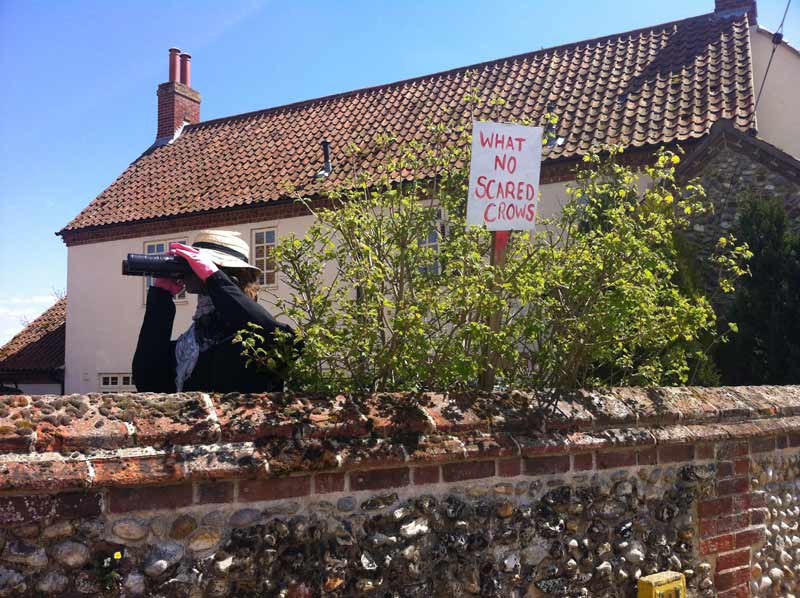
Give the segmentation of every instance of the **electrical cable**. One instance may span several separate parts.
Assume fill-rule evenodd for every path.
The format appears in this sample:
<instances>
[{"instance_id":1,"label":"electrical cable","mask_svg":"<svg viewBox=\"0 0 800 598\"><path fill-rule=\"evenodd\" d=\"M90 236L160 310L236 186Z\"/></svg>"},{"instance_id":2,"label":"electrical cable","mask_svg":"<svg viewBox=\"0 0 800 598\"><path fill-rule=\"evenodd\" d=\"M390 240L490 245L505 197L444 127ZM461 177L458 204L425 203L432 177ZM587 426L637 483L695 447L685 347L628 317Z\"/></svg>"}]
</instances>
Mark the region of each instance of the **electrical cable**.
<instances>
[{"instance_id":1,"label":"electrical cable","mask_svg":"<svg viewBox=\"0 0 800 598\"><path fill-rule=\"evenodd\" d=\"M782 32L787 14L792 0L787 0L787 4L785 8L783 16L779 26L772 37L772 50L759 89L754 106L753 111L755 114L763 93L774 55L782 41L783 37ZM734 190L734 186L740 174L744 159L740 157L731 179L728 190L724 198L720 203L726 205L731 194Z\"/></svg>"},{"instance_id":2,"label":"electrical cable","mask_svg":"<svg viewBox=\"0 0 800 598\"><path fill-rule=\"evenodd\" d=\"M754 110L757 110L766 81L772 62L773 58L778 47L782 41L782 32L787 14L792 0L788 0L780 25L773 35L772 40L773 45L769 60L760 87L756 100Z\"/></svg>"}]
</instances>

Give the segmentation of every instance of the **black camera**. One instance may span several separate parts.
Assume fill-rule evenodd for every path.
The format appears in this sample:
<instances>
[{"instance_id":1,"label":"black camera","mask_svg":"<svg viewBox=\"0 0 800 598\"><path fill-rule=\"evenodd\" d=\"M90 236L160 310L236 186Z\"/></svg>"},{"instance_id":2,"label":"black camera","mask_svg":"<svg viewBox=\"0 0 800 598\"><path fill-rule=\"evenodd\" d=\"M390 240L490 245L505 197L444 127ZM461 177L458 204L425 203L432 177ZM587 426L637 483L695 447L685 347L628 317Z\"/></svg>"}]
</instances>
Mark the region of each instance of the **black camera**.
<instances>
[{"instance_id":1,"label":"black camera","mask_svg":"<svg viewBox=\"0 0 800 598\"><path fill-rule=\"evenodd\" d=\"M153 255L129 253L126 259L122 261L122 274L129 276L148 276L177 279L182 279L193 272L188 262L183 258L179 256L167 255Z\"/></svg>"}]
</instances>

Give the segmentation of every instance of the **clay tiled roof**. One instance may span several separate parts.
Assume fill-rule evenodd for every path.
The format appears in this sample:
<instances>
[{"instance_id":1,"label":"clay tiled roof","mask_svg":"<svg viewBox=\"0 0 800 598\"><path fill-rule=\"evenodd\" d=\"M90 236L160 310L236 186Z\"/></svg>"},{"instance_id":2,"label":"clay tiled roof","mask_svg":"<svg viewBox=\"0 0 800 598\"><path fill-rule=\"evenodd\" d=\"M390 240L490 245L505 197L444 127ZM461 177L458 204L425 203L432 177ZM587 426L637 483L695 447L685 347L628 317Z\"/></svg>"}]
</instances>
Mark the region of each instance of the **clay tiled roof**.
<instances>
[{"instance_id":1,"label":"clay tiled roof","mask_svg":"<svg viewBox=\"0 0 800 598\"><path fill-rule=\"evenodd\" d=\"M558 133L566 142L545 150L545 161L574 158L591 147L614 142L638 148L702 138L719 119L731 119L739 130L755 129L755 116L748 20L746 14L725 16L710 14L638 30L548 49L381 86L186 126L174 143L149 149L62 231L168 217L225 208L243 207L284 197L287 182L310 194L314 191L313 175L322 167L320 140L330 140L334 171L325 184L333 185L344 180L347 170L344 152L349 142L367 149L376 134L390 132L403 142L425 134L425 120L440 115L440 108L449 108L456 119L468 124L472 116L463 96L475 85L484 98L499 97L507 102L499 107L485 101L473 116L495 120L526 119L538 122L551 103L560 119ZM379 151L366 158L366 166L382 158Z\"/></svg>"},{"instance_id":2,"label":"clay tiled roof","mask_svg":"<svg viewBox=\"0 0 800 598\"><path fill-rule=\"evenodd\" d=\"M65 356L66 296L57 302L27 326L0 349L0 374L23 372L43 372L56 370L64 366Z\"/></svg>"}]
</instances>

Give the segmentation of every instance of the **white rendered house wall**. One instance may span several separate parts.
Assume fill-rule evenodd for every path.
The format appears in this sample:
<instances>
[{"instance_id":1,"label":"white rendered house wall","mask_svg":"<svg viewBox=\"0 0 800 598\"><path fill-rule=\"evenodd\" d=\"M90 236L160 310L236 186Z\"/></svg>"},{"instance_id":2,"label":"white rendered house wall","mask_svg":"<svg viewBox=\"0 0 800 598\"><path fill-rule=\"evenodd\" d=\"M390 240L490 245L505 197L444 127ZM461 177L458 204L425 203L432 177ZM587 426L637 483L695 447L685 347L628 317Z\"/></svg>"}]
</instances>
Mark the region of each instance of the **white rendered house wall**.
<instances>
[{"instance_id":1,"label":"white rendered house wall","mask_svg":"<svg viewBox=\"0 0 800 598\"><path fill-rule=\"evenodd\" d=\"M800 89L800 51L781 43L776 49L758 107L756 117L757 121L758 137L800 160L800 100L798 96ZM758 94L773 47L771 33L752 27L750 36L752 52L754 93Z\"/></svg>"}]
</instances>

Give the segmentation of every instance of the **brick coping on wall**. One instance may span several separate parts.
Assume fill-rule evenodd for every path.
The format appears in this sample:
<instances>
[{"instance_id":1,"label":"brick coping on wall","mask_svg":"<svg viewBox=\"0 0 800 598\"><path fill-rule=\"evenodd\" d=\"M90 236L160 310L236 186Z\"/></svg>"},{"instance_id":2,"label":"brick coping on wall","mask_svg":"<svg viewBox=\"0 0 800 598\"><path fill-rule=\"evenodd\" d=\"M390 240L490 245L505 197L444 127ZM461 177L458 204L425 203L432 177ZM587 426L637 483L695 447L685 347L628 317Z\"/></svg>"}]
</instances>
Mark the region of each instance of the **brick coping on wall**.
<instances>
[{"instance_id":1,"label":"brick coping on wall","mask_svg":"<svg viewBox=\"0 0 800 598\"><path fill-rule=\"evenodd\" d=\"M752 452L800 446L800 386L767 387L615 389L557 394L515 392L502 395L377 395L361 400L284 395L128 394L31 397L15 396L0 397L0 493L6 496L81 490L81 498L95 490L109 493L111 510L125 510L130 492L115 497L115 489L160 484L159 493L137 492L130 507L145 508L148 500L166 500L176 507L219 498L218 494L266 500L347 489L354 490L458 481L483 477L545 474L708 459L714 445L728 440L750 442ZM526 406L543 397L556 402L555 414L543 421Z\"/></svg>"}]
</instances>

